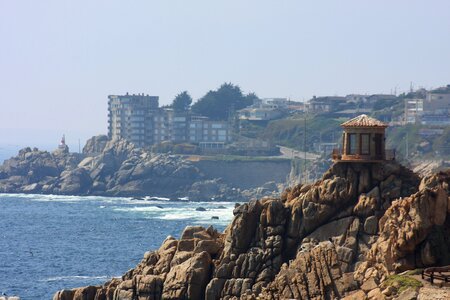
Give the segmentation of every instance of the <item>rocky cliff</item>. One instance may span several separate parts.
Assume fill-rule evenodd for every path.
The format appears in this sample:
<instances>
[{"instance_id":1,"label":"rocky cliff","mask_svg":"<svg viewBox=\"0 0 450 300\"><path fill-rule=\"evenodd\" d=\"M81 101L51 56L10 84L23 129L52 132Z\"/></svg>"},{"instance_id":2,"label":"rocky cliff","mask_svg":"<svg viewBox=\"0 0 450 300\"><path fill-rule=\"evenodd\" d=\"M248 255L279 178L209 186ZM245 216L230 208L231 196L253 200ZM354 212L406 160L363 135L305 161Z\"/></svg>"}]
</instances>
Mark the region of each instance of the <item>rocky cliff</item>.
<instances>
[{"instance_id":1,"label":"rocky cliff","mask_svg":"<svg viewBox=\"0 0 450 300\"><path fill-rule=\"evenodd\" d=\"M121 277L101 285L61 291L55 294L54 300L71 299L257 299L332 299L348 297L348 299L396 299L402 290L398 285L382 291L381 286L391 274L405 270L450 263L450 214L449 191L450 173L439 173L420 180L414 173L393 161L381 164L339 163L334 165L323 175L322 179L311 185L299 185L284 192L280 198L265 198L238 206L234 211L234 219L224 232L220 233L212 228L187 227L179 240L169 236L157 251L146 252L141 263Z\"/></svg>"},{"instance_id":2,"label":"rocky cliff","mask_svg":"<svg viewBox=\"0 0 450 300\"><path fill-rule=\"evenodd\" d=\"M29 148L22 149L17 156L5 161L0 168L0 192L7 193L32 193L82 195L126 196L159 196L172 198L189 196L191 199L207 201L211 199L220 200L227 198L236 201L245 201L252 197L268 195L279 192L276 184L271 183L265 184L264 177L252 181L257 185L240 188L232 182L220 177L220 172L207 172L214 169L214 162L207 163L208 170L204 170L193 162L176 155L156 154L136 147L125 140L109 141L106 136L96 136L87 141L82 154L69 153L65 151L56 151L52 153ZM215 168L223 169L225 165L218 163ZM283 168L276 173L286 173ZM255 174L259 170L252 169ZM274 169L272 165L266 167Z\"/></svg>"}]
</instances>

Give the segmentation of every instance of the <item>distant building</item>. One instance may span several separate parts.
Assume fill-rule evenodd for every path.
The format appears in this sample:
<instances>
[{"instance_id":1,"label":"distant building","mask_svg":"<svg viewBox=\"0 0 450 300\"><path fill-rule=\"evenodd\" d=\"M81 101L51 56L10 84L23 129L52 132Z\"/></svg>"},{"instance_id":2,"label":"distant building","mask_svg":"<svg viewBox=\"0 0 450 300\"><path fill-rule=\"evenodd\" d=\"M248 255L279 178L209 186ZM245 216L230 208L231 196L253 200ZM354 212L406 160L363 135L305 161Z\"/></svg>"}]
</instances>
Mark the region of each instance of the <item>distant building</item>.
<instances>
[{"instance_id":1,"label":"distant building","mask_svg":"<svg viewBox=\"0 0 450 300\"><path fill-rule=\"evenodd\" d=\"M182 112L176 112L170 108L159 108L159 100L158 96L128 95L120 96L113 95L109 96L108 108L109 112L109 130L108 135L110 139L117 139L122 138L127 140L140 147L149 146L163 142L168 141L175 143L183 143L187 142L197 144L205 142L212 143L228 143L232 140L231 125L225 121L212 121L205 117L197 116L192 115L190 111Z\"/></svg>"},{"instance_id":2,"label":"distant building","mask_svg":"<svg viewBox=\"0 0 450 300\"><path fill-rule=\"evenodd\" d=\"M262 100L262 104L267 106L271 106L272 108L285 109L287 108L289 104L289 100L285 98L263 98Z\"/></svg>"},{"instance_id":3,"label":"distant building","mask_svg":"<svg viewBox=\"0 0 450 300\"><path fill-rule=\"evenodd\" d=\"M446 85L448 86L431 91L426 94L426 98L423 104L424 113L428 115L448 115L450 112L450 85Z\"/></svg>"},{"instance_id":4,"label":"distant building","mask_svg":"<svg viewBox=\"0 0 450 300\"><path fill-rule=\"evenodd\" d=\"M225 121L217 121L209 120L208 118L199 116L191 116L189 124L188 139L189 143L198 143L202 145L201 143L208 143L208 145L213 145L210 143L217 143L221 145L232 141L232 129L230 123Z\"/></svg>"},{"instance_id":5,"label":"distant building","mask_svg":"<svg viewBox=\"0 0 450 300\"><path fill-rule=\"evenodd\" d=\"M368 95L354 94L350 94L346 96L345 97L347 101L348 102L352 102L356 104L365 103L367 102Z\"/></svg>"},{"instance_id":6,"label":"distant building","mask_svg":"<svg viewBox=\"0 0 450 300\"><path fill-rule=\"evenodd\" d=\"M420 123L421 121L421 117L423 113L424 109L423 104L424 106L424 102L423 99L405 99L404 118L405 125L406 124L413 124Z\"/></svg>"},{"instance_id":7,"label":"distant building","mask_svg":"<svg viewBox=\"0 0 450 300\"><path fill-rule=\"evenodd\" d=\"M344 97L333 96L319 97L314 96L307 104L307 110L308 112L317 113L327 113L345 109L348 108L347 101L348 100Z\"/></svg>"},{"instance_id":8,"label":"distant building","mask_svg":"<svg viewBox=\"0 0 450 300\"><path fill-rule=\"evenodd\" d=\"M128 92L125 96L109 95L108 108L109 113L108 116L109 121L108 132L109 139L114 139L123 138L133 143L137 146L142 146L154 144L154 136L153 132L154 124L154 117L158 114L159 97L140 94L136 95L128 95Z\"/></svg>"},{"instance_id":9,"label":"distant building","mask_svg":"<svg viewBox=\"0 0 450 300\"><path fill-rule=\"evenodd\" d=\"M265 121L277 119L283 116L284 114L281 110L277 109L267 108L246 108L239 111L239 118L240 120L261 121Z\"/></svg>"},{"instance_id":10,"label":"distant building","mask_svg":"<svg viewBox=\"0 0 450 300\"><path fill-rule=\"evenodd\" d=\"M369 96L368 96L366 100L366 101L368 105L372 105L379 101L391 101L396 99L397 97L396 95L390 94L373 94Z\"/></svg>"},{"instance_id":11,"label":"distant building","mask_svg":"<svg viewBox=\"0 0 450 300\"><path fill-rule=\"evenodd\" d=\"M444 130L445 129L439 128L423 128L419 130L419 135L424 138L426 138L438 136L443 134Z\"/></svg>"},{"instance_id":12,"label":"distant building","mask_svg":"<svg viewBox=\"0 0 450 300\"><path fill-rule=\"evenodd\" d=\"M448 113L444 114L439 114L425 113L425 111L421 117L421 121L422 125L426 125L430 126L441 127L449 126L450 124L450 117Z\"/></svg>"},{"instance_id":13,"label":"distant building","mask_svg":"<svg viewBox=\"0 0 450 300\"><path fill-rule=\"evenodd\" d=\"M265 99L256 100L254 104L246 108L242 109L238 111L239 118L240 120L261 121L265 121L277 119L282 117L287 114L288 107L289 101L285 98L263 98Z\"/></svg>"}]
</instances>

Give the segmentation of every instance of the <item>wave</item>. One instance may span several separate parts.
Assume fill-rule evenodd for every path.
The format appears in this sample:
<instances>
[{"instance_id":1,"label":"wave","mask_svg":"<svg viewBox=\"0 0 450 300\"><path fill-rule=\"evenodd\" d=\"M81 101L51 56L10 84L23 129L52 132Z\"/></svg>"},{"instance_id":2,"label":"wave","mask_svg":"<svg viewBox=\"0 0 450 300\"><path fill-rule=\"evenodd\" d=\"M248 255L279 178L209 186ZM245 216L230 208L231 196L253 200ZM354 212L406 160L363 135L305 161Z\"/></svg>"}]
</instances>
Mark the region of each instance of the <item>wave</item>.
<instances>
[{"instance_id":1,"label":"wave","mask_svg":"<svg viewBox=\"0 0 450 300\"><path fill-rule=\"evenodd\" d=\"M140 197L120 197L114 196L114 197L86 195L82 196L68 195L42 194L35 194L13 193L4 193L0 194L0 198L18 198L29 199L34 201L45 202L49 201L58 202L67 202L90 201L96 201L108 203L114 203L121 202L119 203L142 204L146 204L154 202L161 202L165 203L171 201L171 199L163 197L146 196L142 198Z\"/></svg>"},{"instance_id":2,"label":"wave","mask_svg":"<svg viewBox=\"0 0 450 300\"><path fill-rule=\"evenodd\" d=\"M173 203L162 205L132 206L117 206L113 207L113 210L123 213L137 214L149 219L170 220L188 220L195 224L226 224L233 219L234 202L208 202L196 203L190 202L182 204L178 203ZM203 211L197 211L198 206L206 209Z\"/></svg>"}]
</instances>

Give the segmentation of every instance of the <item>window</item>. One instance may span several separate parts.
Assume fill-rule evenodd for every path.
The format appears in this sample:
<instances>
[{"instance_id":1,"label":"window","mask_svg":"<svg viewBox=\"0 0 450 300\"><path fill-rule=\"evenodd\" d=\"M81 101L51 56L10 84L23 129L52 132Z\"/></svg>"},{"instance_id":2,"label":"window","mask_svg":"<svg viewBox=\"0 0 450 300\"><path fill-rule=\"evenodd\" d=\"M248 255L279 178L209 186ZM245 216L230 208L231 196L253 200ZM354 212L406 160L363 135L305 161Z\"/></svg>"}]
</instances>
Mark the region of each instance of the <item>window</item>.
<instances>
[{"instance_id":1,"label":"window","mask_svg":"<svg viewBox=\"0 0 450 300\"><path fill-rule=\"evenodd\" d=\"M370 134L362 134L360 135L361 141L361 155L369 155L370 153Z\"/></svg>"},{"instance_id":2,"label":"window","mask_svg":"<svg viewBox=\"0 0 450 300\"><path fill-rule=\"evenodd\" d=\"M348 134L348 141L347 154L354 155L358 152L355 151L357 150L356 143L356 134L352 133L353 134Z\"/></svg>"},{"instance_id":3,"label":"window","mask_svg":"<svg viewBox=\"0 0 450 300\"><path fill-rule=\"evenodd\" d=\"M374 138L375 146L375 154L379 156L382 155L382 134L380 134L376 133Z\"/></svg>"}]
</instances>

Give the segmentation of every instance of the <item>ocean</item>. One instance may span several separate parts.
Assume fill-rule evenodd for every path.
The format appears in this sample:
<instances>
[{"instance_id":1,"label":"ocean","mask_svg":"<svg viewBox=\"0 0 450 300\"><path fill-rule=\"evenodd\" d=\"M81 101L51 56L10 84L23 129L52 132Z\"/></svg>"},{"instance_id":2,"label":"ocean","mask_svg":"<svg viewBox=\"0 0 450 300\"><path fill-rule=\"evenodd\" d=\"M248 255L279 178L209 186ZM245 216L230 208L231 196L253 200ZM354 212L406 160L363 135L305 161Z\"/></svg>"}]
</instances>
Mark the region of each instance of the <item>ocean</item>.
<instances>
[{"instance_id":1,"label":"ocean","mask_svg":"<svg viewBox=\"0 0 450 300\"><path fill-rule=\"evenodd\" d=\"M222 231L231 220L235 202L207 202L171 201L162 198L138 199L128 198L90 197L45 195L0 194L0 293L19 296L22 300L33 299L50 299L57 290L99 284L113 277L118 277L138 264L146 251L158 249L162 241L169 235L179 238L185 226L194 225L212 226ZM195 211L199 207L203 207L207 211ZM211 219L214 215L220 219Z\"/></svg>"}]
</instances>

